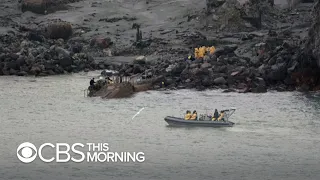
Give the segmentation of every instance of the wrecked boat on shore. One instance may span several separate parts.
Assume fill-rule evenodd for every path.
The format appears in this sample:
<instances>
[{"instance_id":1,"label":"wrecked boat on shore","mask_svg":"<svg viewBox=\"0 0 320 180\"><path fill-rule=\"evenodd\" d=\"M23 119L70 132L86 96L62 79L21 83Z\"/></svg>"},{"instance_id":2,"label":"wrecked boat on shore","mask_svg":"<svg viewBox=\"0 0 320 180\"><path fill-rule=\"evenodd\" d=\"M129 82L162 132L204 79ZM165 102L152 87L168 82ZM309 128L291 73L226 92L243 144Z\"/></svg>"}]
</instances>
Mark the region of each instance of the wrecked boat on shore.
<instances>
[{"instance_id":1,"label":"wrecked boat on shore","mask_svg":"<svg viewBox=\"0 0 320 180\"><path fill-rule=\"evenodd\" d=\"M154 85L159 83L162 79L162 77L156 77L148 76L145 74L140 74L133 76L119 76L119 74L115 71L103 71L100 76L98 81L96 82L94 86L89 86L87 90L85 90L85 96L92 97L98 97L110 99L111 98L126 98L130 97L136 93L138 92L152 90L154 87Z\"/></svg>"}]
</instances>

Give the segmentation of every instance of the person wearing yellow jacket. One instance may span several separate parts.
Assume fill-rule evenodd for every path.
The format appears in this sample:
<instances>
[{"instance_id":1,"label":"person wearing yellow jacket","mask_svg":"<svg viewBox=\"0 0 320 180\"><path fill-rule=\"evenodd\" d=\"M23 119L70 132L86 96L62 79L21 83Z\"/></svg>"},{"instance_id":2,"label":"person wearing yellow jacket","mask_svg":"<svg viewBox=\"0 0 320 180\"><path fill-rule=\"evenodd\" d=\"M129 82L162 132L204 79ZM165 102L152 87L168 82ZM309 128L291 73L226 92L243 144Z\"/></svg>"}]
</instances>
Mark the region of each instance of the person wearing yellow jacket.
<instances>
[{"instance_id":1,"label":"person wearing yellow jacket","mask_svg":"<svg viewBox=\"0 0 320 180\"><path fill-rule=\"evenodd\" d=\"M199 58L199 49L197 48L195 48L195 56L194 54L196 60L197 59Z\"/></svg>"},{"instance_id":2,"label":"person wearing yellow jacket","mask_svg":"<svg viewBox=\"0 0 320 180\"><path fill-rule=\"evenodd\" d=\"M200 47L199 50L199 58L203 58L205 56L206 48L203 46L204 47Z\"/></svg>"},{"instance_id":3,"label":"person wearing yellow jacket","mask_svg":"<svg viewBox=\"0 0 320 180\"><path fill-rule=\"evenodd\" d=\"M185 116L185 120L190 120L191 116L191 113L188 109Z\"/></svg>"},{"instance_id":4,"label":"person wearing yellow jacket","mask_svg":"<svg viewBox=\"0 0 320 180\"><path fill-rule=\"evenodd\" d=\"M215 108L214 117L213 115L212 121L214 121L218 120L219 116L218 110L216 109Z\"/></svg>"},{"instance_id":5,"label":"person wearing yellow jacket","mask_svg":"<svg viewBox=\"0 0 320 180\"><path fill-rule=\"evenodd\" d=\"M190 119L191 120L197 120L197 112L194 110L192 115Z\"/></svg>"},{"instance_id":6,"label":"person wearing yellow jacket","mask_svg":"<svg viewBox=\"0 0 320 180\"><path fill-rule=\"evenodd\" d=\"M210 53L210 47L206 47L206 55L209 51Z\"/></svg>"},{"instance_id":7,"label":"person wearing yellow jacket","mask_svg":"<svg viewBox=\"0 0 320 180\"><path fill-rule=\"evenodd\" d=\"M213 46L209 48L209 51L211 55L215 52L215 47Z\"/></svg>"},{"instance_id":8,"label":"person wearing yellow jacket","mask_svg":"<svg viewBox=\"0 0 320 180\"><path fill-rule=\"evenodd\" d=\"M224 111L221 111L220 115L218 119L218 121L222 121L220 120L224 121Z\"/></svg>"}]
</instances>

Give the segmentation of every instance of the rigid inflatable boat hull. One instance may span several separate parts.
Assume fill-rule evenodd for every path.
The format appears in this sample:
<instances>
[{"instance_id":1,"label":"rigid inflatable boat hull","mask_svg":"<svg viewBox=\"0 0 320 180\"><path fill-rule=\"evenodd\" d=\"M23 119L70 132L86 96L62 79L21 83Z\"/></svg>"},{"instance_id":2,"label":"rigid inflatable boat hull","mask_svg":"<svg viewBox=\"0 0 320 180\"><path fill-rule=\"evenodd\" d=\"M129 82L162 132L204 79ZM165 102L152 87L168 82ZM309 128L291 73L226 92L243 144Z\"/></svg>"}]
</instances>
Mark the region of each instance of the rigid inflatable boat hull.
<instances>
[{"instance_id":1,"label":"rigid inflatable boat hull","mask_svg":"<svg viewBox=\"0 0 320 180\"><path fill-rule=\"evenodd\" d=\"M199 127L231 127L235 124L233 122L227 121L226 122L222 121L206 121L190 120L186 120L182 118L173 117L169 116L168 116L163 119L171 126L182 126Z\"/></svg>"}]
</instances>

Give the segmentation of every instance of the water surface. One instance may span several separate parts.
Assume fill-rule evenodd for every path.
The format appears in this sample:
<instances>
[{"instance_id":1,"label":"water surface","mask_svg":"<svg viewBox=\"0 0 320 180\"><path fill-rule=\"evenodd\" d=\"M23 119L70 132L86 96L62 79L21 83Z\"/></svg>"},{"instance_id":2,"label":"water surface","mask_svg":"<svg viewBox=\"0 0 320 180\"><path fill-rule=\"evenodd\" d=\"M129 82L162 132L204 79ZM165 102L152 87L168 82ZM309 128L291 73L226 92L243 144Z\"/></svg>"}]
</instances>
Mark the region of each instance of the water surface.
<instances>
[{"instance_id":1,"label":"water surface","mask_svg":"<svg viewBox=\"0 0 320 180\"><path fill-rule=\"evenodd\" d=\"M320 179L320 159L319 155L320 143L320 96L316 94L305 95L295 92L255 94L220 93L219 91L209 91L199 92L187 90L158 92L154 91L140 93L129 99L105 100L98 98L87 98L83 97L83 91L88 85L92 74L77 74L73 75L38 78L12 77L0 77L0 84L0 138L0 179L17 179L54 180L58 179L123 180L175 179L173 180L198 179L279 179L285 180ZM23 164L16 158L16 149L19 144L28 141L38 146L47 142L53 143L62 142L71 143L104 142L109 143L111 151L144 151L147 161L139 163L44 163L37 159L30 164ZM237 112L229 119L237 124L231 128L178 128L168 127L163 118L168 115L181 116L188 109L192 111L196 109L200 114L227 107L237 107ZM145 108L135 119L131 120L132 116L143 107Z\"/></svg>"}]
</instances>

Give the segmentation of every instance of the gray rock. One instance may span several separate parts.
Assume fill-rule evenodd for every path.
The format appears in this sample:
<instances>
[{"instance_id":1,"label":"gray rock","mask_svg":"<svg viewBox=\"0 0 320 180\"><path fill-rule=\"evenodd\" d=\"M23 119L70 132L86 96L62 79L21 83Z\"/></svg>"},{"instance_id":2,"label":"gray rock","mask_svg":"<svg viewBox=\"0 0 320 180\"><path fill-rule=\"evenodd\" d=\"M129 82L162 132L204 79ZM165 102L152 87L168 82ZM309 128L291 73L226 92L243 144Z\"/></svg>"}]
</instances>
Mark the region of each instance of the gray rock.
<instances>
[{"instance_id":1,"label":"gray rock","mask_svg":"<svg viewBox=\"0 0 320 180\"><path fill-rule=\"evenodd\" d=\"M31 54L30 53L26 59L26 63L29 65L35 64L34 63L35 61L35 57Z\"/></svg>"},{"instance_id":2,"label":"gray rock","mask_svg":"<svg viewBox=\"0 0 320 180\"><path fill-rule=\"evenodd\" d=\"M99 69L105 69L105 68L104 64L100 64L98 65Z\"/></svg>"},{"instance_id":3,"label":"gray rock","mask_svg":"<svg viewBox=\"0 0 320 180\"><path fill-rule=\"evenodd\" d=\"M60 58L70 58L70 52L67 50L60 47L55 47L54 49L57 54L58 54Z\"/></svg>"},{"instance_id":4,"label":"gray rock","mask_svg":"<svg viewBox=\"0 0 320 180\"><path fill-rule=\"evenodd\" d=\"M207 76L203 79L202 80L202 85L206 87L209 87L213 85L213 83L212 79Z\"/></svg>"},{"instance_id":5,"label":"gray rock","mask_svg":"<svg viewBox=\"0 0 320 180\"><path fill-rule=\"evenodd\" d=\"M27 72L23 71L21 71L16 74L19 76L26 76L27 74Z\"/></svg>"},{"instance_id":6,"label":"gray rock","mask_svg":"<svg viewBox=\"0 0 320 180\"><path fill-rule=\"evenodd\" d=\"M295 69L297 67L298 63L297 61L293 61L291 67L287 69L288 74L289 73L292 73Z\"/></svg>"},{"instance_id":7,"label":"gray rock","mask_svg":"<svg viewBox=\"0 0 320 180\"><path fill-rule=\"evenodd\" d=\"M200 66L197 64L191 64L190 67L191 69L198 68Z\"/></svg>"},{"instance_id":8,"label":"gray rock","mask_svg":"<svg viewBox=\"0 0 320 180\"><path fill-rule=\"evenodd\" d=\"M210 61L210 57L206 55L205 55L203 59L206 63L207 62Z\"/></svg>"},{"instance_id":9,"label":"gray rock","mask_svg":"<svg viewBox=\"0 0 320 180\"><path fill-rule=\"evenodd\" d=\"M22 12L29 11L33 12L34 13L45 14L46 10L46 1L40 0L22 0L20 1L21 3L21 8Z\"/></svg>"},{"instance_id":10,"label":"gray rock","mask_svg":"<svg viewBox=\"0 0 320 180\"><path fill-rule=\"evenodd\" d=\"M194 68L190 70L190 73L193 75L195 75L199 73L200 71L200 69L198 68Z\"/></svg>"},{"instance_id":11,"label":"gray rock","mask_svg":"<svg viewBox=\"0 0 320 180\"><path fill-rule=\"evenodd\" d=\"M144 72L143 71L143 69L141 65L137 64L135 64L133 68L133 73L135 74Z\"/></svg>"},{"instance_id":12,"label":"gray rock","mask_svg":"<svg viewBox=\"0 0 320 180\"><path fill-rule=\"evenodd\" d=\"M209 63L204 63L201 65L201 69L207 69L212 67L213 66Z\"/></svg>"},{"instance_id":13,"label":"gray rock","mask_svg":"<svg viewBox=\"0 0 320 180\"><path fill-rule=\"evenodd\" d=\"M281 81L285 79L286 77L287 72L287 68L286 63L279 63L281 64L277 64L272 66L269 74L268 75L268 79L276 81Z\"/></svg>"},{"instance_id":14,"label":"gray rock","mask_svg":"<svg viewBox=\"0 0 320 180\"><path fill-rule=\"evenodd\" d=\"M253 88L252 87L251 92L256 93L266 93L267 92L267 88L264 86L259 86L255 88Z\"/></svg>"},{"instance_id":15,"label":"gray rock","mask_svg":"<svg viewBox=\"0 0 320 180\"><path fill-rule=\"evenodd\" d=\"M16 75L18 71L14 69L10 69L9 72L10 75Z\"/></svg>"},{"instance_id":16,"label":"gray rock","mask_svg":"<svg viewBox=\"0 0 320 180\"><path fill-rule=\"evenodd\" d=\"M139 56L134 59L134 64L146 64L146 57L144 56Z\"/></svg>"},{"instance_id":17,"label":"gray rock","mask_svg":"<svg viewBox=\"0 0 320 180\"><path fill-rule=\"evenodd\" d=\"M219 17L217 15L213 14L212 18L214 21L218 21L219 19Z\"/></svg>"},{"instance_id":18,"label":"gray rock","mask_svg":"<svg viewBox=\"0 0 320 180\"><path fill-rule=\"evenodd\" d=\"M258 68L258 72L262 75L266 74L265 73L265 70L266 66L267 65L263 64Z\"/></svg>"},{"instance_id":19,"label":"gray rock","mask_svg":"<svg viewBox=\"0 0 320 180\"><path fill-rule=\"evenodd\" d=\"M277 57L276 62L276 64L283 63L286 61L281 57Z\"/></svg>"},{"instance_id":20,"label":"gray rock","mask_svg":"<svg viewBox=\"0 0 320 180\"><path fill-rule=\"evenodd\" d=\"M253 56L255 57L252 57L250 61L253 66L254 64L254 66L259 64L260 62L260 60L258 56Z\"/></svg>"},{"instance_id":21,"label":"gray rock","mask_svg":"<svg viewBox=\"0 0 320 180\"><path fill-rule=\"evenodd\" d=\"M32 66L32 67L30 71L31 74L35 75L40 73L41 71L41 69L39 65L36 65Z\"/></svg>"},{"instance_id":22,"label":"gray rock","mask_svg":"<svg viewBox=\"0 0 320 180\"><path fill-rule=\"evenodd\" d=\"M215 79L214 78L214 83L220 85L226 84L227 82L224 77L220 77Z\"/></svg>"},{"instance_id":23,"label":"gray rock","mask_svg":"<svg viewBox=\"0 0 320 180\"><path fill-rule=\"evenodd\" d=\"M66 39L70 37L72 35L73 31L71 24L67 22L56 22L54 23L50 23L46 28L46 36L53 39L60 39L58 38Z\"/></svg>"},{"instance_id":24,"label":"gray rock","mask_svg":"<svg viewBox=\"0 0 320 180\"><path fill-rule=\"evenodd\" d=\"M257 77L256 76L255 81L257 84L257 86L266 86L266 84L263 78Z\"/></svg>"},{"instance_id":25,"label":"gray rock","mask_svg":"<svg viewBox=\"0 0 320 180\"><path fill-rule=\"evenodd\" d=\"M245 23L245 27L250 28L254 27L249 23Z\"/></svg>"},{"instance_id":26,"label":"gray rock","mask_svg":"<svg viewBox=\"0 0 320 180\"><path fill-rule=\"evenodd\" d=\"M233 44L231 45L229 45L222 47L217 48L215 52L213 53L218 57L222 55L227 55L234 52L238 47L237 45Z\"/></svg>"}]
</instances>

